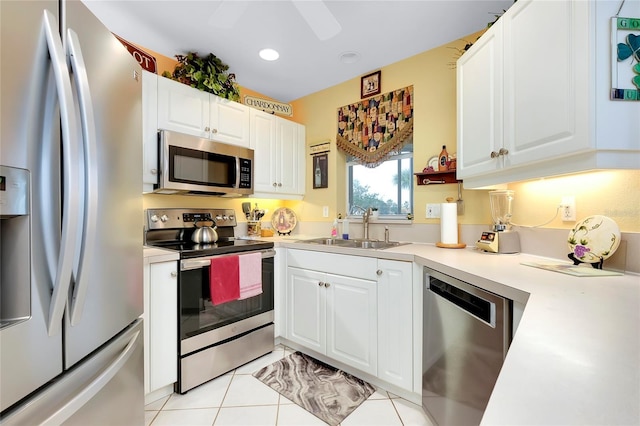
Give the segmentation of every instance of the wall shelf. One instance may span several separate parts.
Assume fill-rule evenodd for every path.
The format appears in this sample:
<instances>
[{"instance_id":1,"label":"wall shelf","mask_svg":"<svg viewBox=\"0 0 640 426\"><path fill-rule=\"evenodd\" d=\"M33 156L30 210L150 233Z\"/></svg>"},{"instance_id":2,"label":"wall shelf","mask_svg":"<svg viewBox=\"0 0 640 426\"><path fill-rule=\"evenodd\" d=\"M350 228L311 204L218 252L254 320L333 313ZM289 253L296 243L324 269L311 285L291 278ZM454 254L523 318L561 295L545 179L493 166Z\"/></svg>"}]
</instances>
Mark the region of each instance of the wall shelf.
<instances>
[{"instance_id":1,"label":"wall shelf","mask_svg":"<svg viewBox=\"0 0 640 426\"><path fill-rule=\"evenodd\" d=\"M456 174L456 170L449 171L444 171L438 172L438 171L426 173L414 173L417 179L417 185L443 184L454 183L461 181L457 179Z\"/></svg>"}]
</instances>

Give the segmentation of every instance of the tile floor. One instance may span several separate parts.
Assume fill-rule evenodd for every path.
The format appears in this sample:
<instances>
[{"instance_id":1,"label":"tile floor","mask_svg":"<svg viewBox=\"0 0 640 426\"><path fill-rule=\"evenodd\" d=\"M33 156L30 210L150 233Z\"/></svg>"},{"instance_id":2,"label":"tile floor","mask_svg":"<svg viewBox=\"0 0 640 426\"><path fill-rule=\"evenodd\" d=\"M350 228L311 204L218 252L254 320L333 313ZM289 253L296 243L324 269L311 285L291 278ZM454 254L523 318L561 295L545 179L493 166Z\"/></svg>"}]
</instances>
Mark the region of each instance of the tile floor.
<instances>
[{"instance_id":1,"label":"tile floor","mask_svg":"<svg viewBox=\"0 0 640 426\"><path fill-rule=\"evenodd\" d=\"M290 354L292 350L278 345L273 352L242 366L195 389L184 395L174 394L149 404L145 408L146 426L253 425L325 425L327 424L279 394L252 376L253 372ZM346 426L353 425L424 425L432 425L420 406L379 389L373 394L340 424Z\"/></svg>"}]
</instances>

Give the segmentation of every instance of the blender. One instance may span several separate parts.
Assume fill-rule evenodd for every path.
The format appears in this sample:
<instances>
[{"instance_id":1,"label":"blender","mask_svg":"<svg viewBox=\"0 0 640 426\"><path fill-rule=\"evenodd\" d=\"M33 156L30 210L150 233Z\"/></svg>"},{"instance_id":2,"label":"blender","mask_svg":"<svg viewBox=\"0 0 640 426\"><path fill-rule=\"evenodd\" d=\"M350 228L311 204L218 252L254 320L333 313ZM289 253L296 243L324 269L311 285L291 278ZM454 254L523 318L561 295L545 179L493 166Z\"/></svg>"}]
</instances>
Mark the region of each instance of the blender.
<instances>
[{"instance_id":1,"label":"blender","mask_svg":"<svg viewBox=\"0 0 640 426\"><path fill-rule=\"evenodd\" d=\"M520 253L520 242L518 233L511 229L512 205L514 198L514 191L510 190L497 190L489 192L491 212L493 223L492 230L483 232L480 239L476 243L476 247L487 252L498 253Z\"/></svg>"}]
</instances>

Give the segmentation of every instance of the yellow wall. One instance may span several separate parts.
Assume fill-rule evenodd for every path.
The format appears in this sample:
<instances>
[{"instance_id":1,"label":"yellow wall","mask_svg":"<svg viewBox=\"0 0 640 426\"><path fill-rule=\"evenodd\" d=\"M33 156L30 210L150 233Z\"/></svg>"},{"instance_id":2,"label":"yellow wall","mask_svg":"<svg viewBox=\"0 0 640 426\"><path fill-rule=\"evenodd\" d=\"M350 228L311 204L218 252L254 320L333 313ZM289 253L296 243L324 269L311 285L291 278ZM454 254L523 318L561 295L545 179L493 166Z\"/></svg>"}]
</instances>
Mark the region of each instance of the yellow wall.
<instances>
[{"instance_id":1,"label":"yellow wall","mask_svg":"<svg viewBox=\"0 0 640 426\"><path fill-rule=\"evenodd\" d=\"M337 130L337 108L360 100L360 79L359 77L293 101L294 120L306 125L306 194L303 201L249 200L272 212L275 208L285 206L294 209L301 221L332 221L337 214L346 212L346 168L344 155L336 150L335 137ZM456 92L454 63L466 41L458 40L382 68L382 93L410 85L414 85L414 171L421 171L432 156L437 155L444 143L451 155L456 152ZM640 232L640 170L626 171L604 171L511 184L507 187L516 191L513 221L518 224L529 226L539 225L552 219L563 195L575 195L577 220L595 214L607 215L615 220L623 232ZM203 197L144 195L144 207L204 207L233 208L241 215L241 200ZM427 203L442 203L448 197L457 198L457 185L442 185L417 186L414 180L414 223L438 223L438 219L426 219L424 212ZM312 160L307 147L328 140L332 143L329 158L329 187L325 189L313 189L310 173ZM465 214L458 219L463 224L491 224L487 190L464 190ZM571 228L576 222L563 222L557 218L543 227L548 228ZM322 206L329 206L330 212L329 218L322 218ZM242 87L242 95L264 96ZM469 35L465 40L475 40L480 33Z\"/></svg>"},{"instance_id":2,"label":"yellow wall","mask_svg":"<svg viewBox=\"0 0 640 426\"><path fill-rule=\"evenodd\" d=\"M450 155L456 152L456 75L453 63L466 42L458 40L391 65L381 68L382 93L410 85L414 85L414 171L423 170L429 158L440 153L441 145L446 144ZM640 170L625 171L603 171L506 185L508 189L515 189L514 222L526 226L536 226L547 222L553 218L563 195L575 195L577 220L595 214L610 216L626 232L640 232ZM331 140L331 152L329 156L329 189L312 189L310 174L307 178L306 196L296 210L303 212L307 220L329 221L339 213L346 211L346 171L344 154L337 152L335 141L337 126L337 108L360 100L360 78L356 78L297 100L293 102L294 110L306 128L307 147L325 140ZM447 197L457 198L457 185L417 186L414 180L414 223L438 223L438 219L425 219L425 204L444 202ZM491 218L487 190L464 190L465 214L458 219L463 224L491 224ZM571 229L576 222L562 222L559 217L543 227ZM322 219L322 206L330 206L330 219ZM482 32L467 36L464 40L475 40ZM311 170L311 157L307 154L306 169Z\"/></svg>"},{"instance_id":3,"label":"yellow wall","mask_svg":"<svg viewBox=\"0 0 640 426\"><path fill-rule=\"evenodd\" d=\"M430 158L440 153L442 145L446 145L450 155L456 153L456 110L455 87L456 72L454 66L459 50L466 42L459 40L449 44L430 50L391 65L381 68L382 94L409 85L414 85L414 172L420 171L426 166ZM312 189L309 177L306 194L301 210L305 211L307 217L316 220L331 220L322 218L322 206L330 206L330 218L346 211L346 172L344 155L336 150L335 139L337 128L337 108L360 100L360 79L359 77L292 102L294 109L306 127L307 146L326 140L331 140L331 151L329 155L329 189ZM443 203L447 197L457 198L457 185L442 185L417 186L414 181L414 214L416 223L438 223L436 219L426 219L424 214L426 203ZM474 209L487 195L482 191L463 191L464 202L471 207L464 216L460 218L461 223L486 223L487 219L486 209ZM311 157L307 155L307 171L311 166Z\"/></svg>"}]
</instances>

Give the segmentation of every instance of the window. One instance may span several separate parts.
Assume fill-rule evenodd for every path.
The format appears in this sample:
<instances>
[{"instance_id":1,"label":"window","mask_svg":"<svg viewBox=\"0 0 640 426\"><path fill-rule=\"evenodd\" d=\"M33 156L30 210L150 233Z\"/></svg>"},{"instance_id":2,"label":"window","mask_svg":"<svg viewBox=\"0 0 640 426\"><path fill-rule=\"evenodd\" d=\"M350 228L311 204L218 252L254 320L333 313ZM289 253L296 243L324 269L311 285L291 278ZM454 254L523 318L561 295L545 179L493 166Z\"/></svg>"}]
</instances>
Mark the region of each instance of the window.
<instances>
[{"instance_id":1,"label":"window","mask_svg":"<svg viewBox=\"0 0 640 426\"><path fill-rule=\"evenodd\" d=\"M412 162L413 144L408 144L403 147L401 152L378 166L374 168L368 168L355 162L351 158L347 158L348 190L348 214L363 214L353 206L377 208L379 215L390 216L400 216L404 219L413 209L413 179Z\"/></svg>"}]
</instances>

